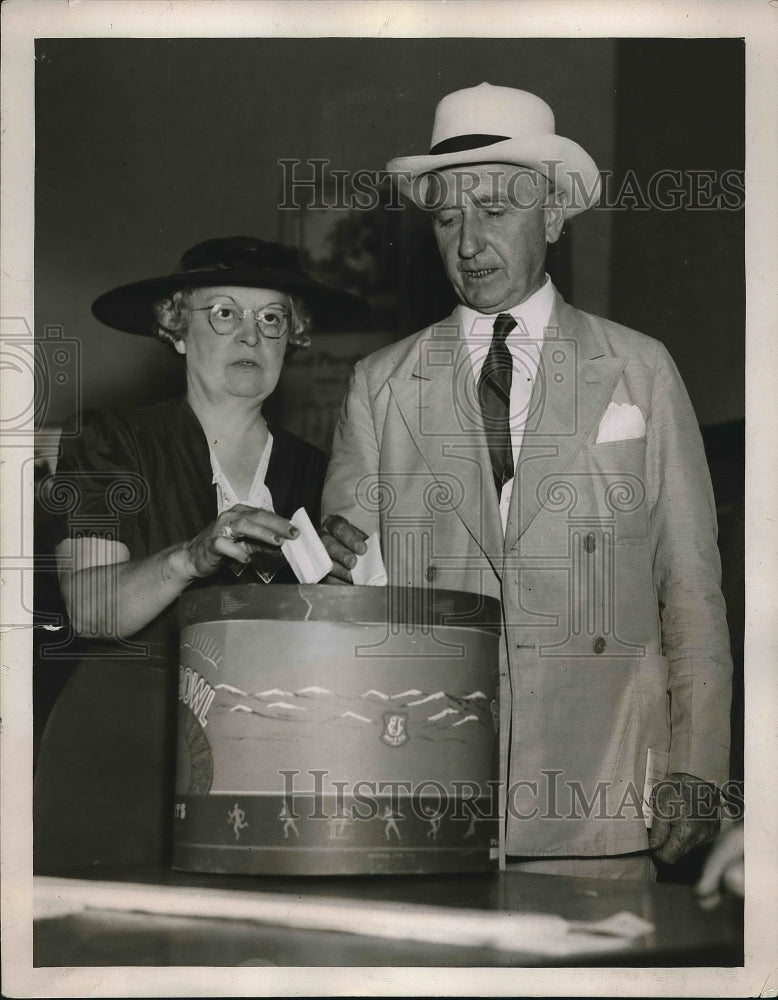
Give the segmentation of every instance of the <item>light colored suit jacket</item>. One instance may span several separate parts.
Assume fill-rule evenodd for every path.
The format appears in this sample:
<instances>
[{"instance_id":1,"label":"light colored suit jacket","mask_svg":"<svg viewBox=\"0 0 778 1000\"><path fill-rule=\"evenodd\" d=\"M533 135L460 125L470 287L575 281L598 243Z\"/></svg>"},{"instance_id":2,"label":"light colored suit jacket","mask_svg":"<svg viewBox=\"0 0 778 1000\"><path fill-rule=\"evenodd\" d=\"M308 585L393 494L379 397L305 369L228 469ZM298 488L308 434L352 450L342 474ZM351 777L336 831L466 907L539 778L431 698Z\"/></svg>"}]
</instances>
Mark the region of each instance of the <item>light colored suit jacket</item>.
<instances>
[{"instance_id":1,"label":"light colored suit jacket","mask_svg":"<svg viewBox=\"0 0 778 1000\"><path fill-rule=\"evenodd\" d=\"M336 431L323 500L323 513L339 513L369 533L379 530L390 585L474 591L502 600L504 627L501 669L501 778L506 784L502 849L512 855L588 855L624 853L647 848L647 833L641 809L649 751L656 775L679 770L720 785L727 780L731 662L720 576L713 495L698 424L681 378L663 345L644 335L572 308L557 296L546 334L516 472L506 533L502 528L470 358L463 339L459 313L357 363ZM611 403L630 404L631 426L646 424L644 436L596 443L601 422Z\"/></svg>"}]
</instances>

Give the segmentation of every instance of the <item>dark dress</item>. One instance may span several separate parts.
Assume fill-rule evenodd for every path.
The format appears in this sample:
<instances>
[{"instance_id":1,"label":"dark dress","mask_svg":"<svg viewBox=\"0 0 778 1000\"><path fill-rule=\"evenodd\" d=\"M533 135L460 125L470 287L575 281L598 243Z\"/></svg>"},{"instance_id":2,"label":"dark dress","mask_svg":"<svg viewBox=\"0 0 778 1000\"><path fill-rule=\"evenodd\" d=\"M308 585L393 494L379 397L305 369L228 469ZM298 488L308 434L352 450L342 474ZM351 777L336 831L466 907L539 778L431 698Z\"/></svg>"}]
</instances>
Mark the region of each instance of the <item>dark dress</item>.
<instances>
[{"instance_id":1,"label":"dark dress","mask_svg":"<svg viewBox=\"0 0 778 1000\"><path fill-rule=\"evenodd\" d=\"M79 665L55 703L42 740L34 782L34 855L36 871L52 871L75 865L162 865L170 863L173 801L178 660L177 605L176 601L127 642L83 641ZM176 399L142 410L83 413L79 437L64 440L51 501L62 505L57 534L59 539L95 534L124 543L135 560L194 537L218 516L207 440L200 424L185 399ZM302 505L317 525L327 456L280 427L272 426L273 443L266 479L277 514L288 518ZM191 586L232 585L237 579L226 565L218 573ZM296 582L290 568L284 563L273 583ZM236 582L247 583L258 579L249 568Z\"/></svg>"}]
</instances>

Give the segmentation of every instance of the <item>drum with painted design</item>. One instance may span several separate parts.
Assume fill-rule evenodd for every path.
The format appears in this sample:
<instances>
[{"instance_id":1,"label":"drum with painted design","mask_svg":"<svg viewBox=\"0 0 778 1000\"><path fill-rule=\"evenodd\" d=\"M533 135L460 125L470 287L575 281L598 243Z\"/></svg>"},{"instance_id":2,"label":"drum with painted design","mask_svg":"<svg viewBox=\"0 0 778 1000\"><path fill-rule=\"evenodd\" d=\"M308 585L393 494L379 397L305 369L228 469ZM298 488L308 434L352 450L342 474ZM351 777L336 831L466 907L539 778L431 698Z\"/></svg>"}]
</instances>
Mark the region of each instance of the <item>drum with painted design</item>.
<instances>
[{"instance_id":1,"label":"drum with painted design","mask_svg":"<svg viewBox=\"0 0 778 1000\"><path fill-rule=\"evenodd\" d=\"M369 587L248 584L195 590L181 598L181 641L178 754L175 804L174 867L189 871L277 874L421 873L488 870L497 866L498 652L501 607L495 599L462 592Z\"/></svg>"}]
</instances>

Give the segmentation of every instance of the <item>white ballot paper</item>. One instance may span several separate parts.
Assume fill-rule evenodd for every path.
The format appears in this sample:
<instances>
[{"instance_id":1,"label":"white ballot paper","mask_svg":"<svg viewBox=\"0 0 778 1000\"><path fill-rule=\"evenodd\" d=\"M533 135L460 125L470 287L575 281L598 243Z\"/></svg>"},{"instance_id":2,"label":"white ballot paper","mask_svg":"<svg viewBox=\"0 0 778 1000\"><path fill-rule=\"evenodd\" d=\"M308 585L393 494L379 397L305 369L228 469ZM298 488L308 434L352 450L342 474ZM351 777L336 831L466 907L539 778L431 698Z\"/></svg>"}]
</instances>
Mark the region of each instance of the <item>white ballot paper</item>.
<instances>
[{"instance_id":1,"label":"white ballot paper","mask_svg":"<svg viewBox=\"0 0 778 1000\"><path fill-rule=\"evenodd\" d=\"M357 557L357 564L351 571L352 582L356 585L375 586L387 586L387 575L381 553L379 533L375 532L366 541L367 549L366 553Z\"/></svg>"},{"instance_id":2,"label":"white ballot paper","mask_svg":"<svg viewBox=\"0 0 778 1000\"><path fill-rule=\"evenodd\" d=\"M645 779L643 794L643 812L645 824L648 830L652 828L653 813L651 807L651 799L654 787L666 778L669 764L669 753L648 748Z\"/></svg>"},{"instance_id":3,"label":"white ballot paper","mask_svg":"<svg viewBox=\"0 0 778 1000\"><path fill-rule=\"evenodd\" d=\"M289 519L301 532L296 539L285 541L280 548L298 579L302 583L317 583L332 570L333 564L306 511L301 507Z\"/></svg>"}]
</instances>

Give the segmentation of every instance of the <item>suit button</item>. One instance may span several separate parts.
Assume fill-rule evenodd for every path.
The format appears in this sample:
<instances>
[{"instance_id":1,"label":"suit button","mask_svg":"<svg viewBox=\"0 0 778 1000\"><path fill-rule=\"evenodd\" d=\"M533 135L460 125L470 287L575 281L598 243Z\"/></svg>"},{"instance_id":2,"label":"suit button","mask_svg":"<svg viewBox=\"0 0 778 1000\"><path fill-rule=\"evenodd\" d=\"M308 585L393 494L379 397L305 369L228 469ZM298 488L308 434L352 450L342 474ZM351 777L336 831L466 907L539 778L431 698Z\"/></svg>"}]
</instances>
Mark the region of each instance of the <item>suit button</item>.
<instances>
[{"instance_id":1,"label":"suit button","mask_svg":"<svg viewBox=\"0 0 778 1000\"><path fill-rule=\"evenodd\" d=\"M607 645L605 639L602 637L598 637L593 644L593 649L596 654L602 654L605 650Z\"/></svg>"},{"instance_id":2,"label":"suit button","mask_svg":"<svg viewBox=\"0 0 778 1000\"><path fill-rule=\"evenodd\" d=\"M597 545L595 535L592 533L588 533L584 539L583 546L586 552L592 554L596 549Z\"/></svg>"},{"instance_id":3,"label":"suit button","mask_svg":"<svg viewBox=\"0 0 778 1000\"><path fill-rule=\"evenodd\" d=\"M433 565L429 565L425 571L425 577L428 582L433 582L436 577L438 572L437 568Z\"/></svg>"}]
</instances>

